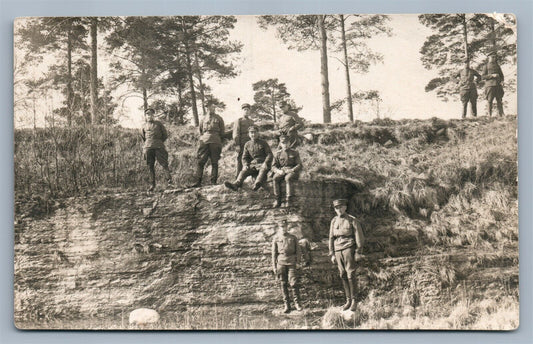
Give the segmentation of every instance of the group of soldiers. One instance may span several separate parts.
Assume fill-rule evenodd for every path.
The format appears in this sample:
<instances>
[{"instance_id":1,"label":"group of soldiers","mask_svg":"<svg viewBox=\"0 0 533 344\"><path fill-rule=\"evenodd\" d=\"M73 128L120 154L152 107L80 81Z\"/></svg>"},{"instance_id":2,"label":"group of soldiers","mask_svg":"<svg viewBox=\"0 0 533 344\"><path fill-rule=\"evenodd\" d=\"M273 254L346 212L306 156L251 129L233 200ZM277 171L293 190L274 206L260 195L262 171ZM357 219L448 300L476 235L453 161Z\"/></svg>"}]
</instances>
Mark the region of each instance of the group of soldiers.
<instances>
[{"instance_id":1,"label":"group of soldiers","mask_svg":"<svg viewBox=\"0 0 533 344\"><path fill-rule=\"evenodd\" d=\"M259 130L252 118L252 106L246 103L242 107L243 116L234 122L232 137L237 151L237 165L236 178L233 182L227 181L223 184L231 190L238 191L248 177L256 178L251 189L256 191L263 187L270 174L275 198L273 208L282 206L281 182L286 182L285 207L292 207L294 192L294 182L298 180L303 165L296 147L300 144L298 132L303 126L303 122L296 112L292 111L290 104L282 103L281 107L283 111L278 122L279 149L273 154L268 142L259 137ZM331 221L329 233L329 255L333 264L337 264L346 299L342 309L354 311L357 307L356 262L361 255L364 242L363 232L357 219L346 212L349 201L342 199L338 199L332 202L337 215ZM301 253L299 240L289 232L288 224L286 219L279 224L279 229L272 242L272 270L279 280L284 302L284 313L291 312L289 285L293 290L294 308L302 311L299 288L297 268ZM468 104L470 101L473 117L477 116L477 91L475 82L485 81L485 95L488 102L489 117L492 115L492 102L496 99L499 116L503 116L502 98L504 93L502 85L504 78L502 71L496 60L495 52L491 52L481 74L470 68L467 60L465 68L458 73L460 97L463 104L462 118L466 117ZM200 137L197 152L197 163L194 183L187 187L201 187L205 164L210 160L211 164L211 184L217 184L218 174L218 164L222 150L222 142L225 136L224 119L215 113L215 107L211 104L199 127ZM145 123L142 130L142 137L144 141L143 153L150 171L150 191L155 189L155 160L160 163L164 171L168 183L172 184L171 176L168 165L168 154L163 143L168 135L162 123L154 119L155 110L149 108L145 112Z\"/></svg>"},{"instance_id":2,"label":"group of soldiers","mask_svg":"<svg viewBox=\"0 0 533 344\"><path fill-rule=\"evenodd\" d=\"M237 151L237 165L236 178L234 182L225 181L224 185L231 190L237 191L249 176L255 178L252 189L257 192L271 175L275 199L273 207L277 208L282 205L281 183L286 182L285 206L289 207L293 205L294 183L298 178L303 165L296 147L300 144L298 132L303 126L303 122L296 112L292 111L290 104L282 103L281 107L283 111L278 123L279 148L274 155L267 141L259 137L258 127L254 123L250 104L242 104L243 115L233 125L233 138ZM357 220L346 212L348 202L342 198L332 202L337 214L331 222L329 234L329 253L332 263L337 264L343 285L347 302L342 306L343 310L356 310L357 283L355 277L356 258L361 252L364 240L361 228ZM296 237L289 233L288 223L285 219L279 225L279 229L272 242L272 267L275 275L280 282L284 303L284 313L291 312L289 286L293 289L295 310L302 310L297 269L301 254L300 243ZM208 108L208 113L200 123L200 137L197 152L197 163L194 184L187 187L199 187L202 183L203 172L206 162L211 160L211 184L217 184L218 174L218 163L222 149L222 141L225 135L224 119L215 113L215 108L211 104ZM156 185L155 170L155 162L158 161L164 171L168 184L173 184L168 165L168 154L163 143L168 137L164 124L154 119L155 111L149 107L145 112L145 123L142 130L142 138L144 142L143 153L150 171L150 191L154 190ZM308 246L306 263L311 262Z\"/></svg>"},{"instance_id":3,"label":"group of soldiers","mask_svg":"<svg viewBox=\"0 0 533 344\"><path fill-rule=\"evenodd\" d=\"M488 61L483 67L481 75L469 66L469 61L465 61L465 67L456 76L458 81L460 97L463 107L462 118L465 118L467 114L467 108L469 101L471 104L471 110L472 116L477 117L477 98L478 96L476 84L483 80L485 81L485 97L488 103L489 116L492 116L493 101L496 100L499 117L504 115L502 99L504 94L504 90L502 85L504 80L504 75L499 65L496 60L496 51L491 51L488 55Z\"/></svg>"}]
</instances>

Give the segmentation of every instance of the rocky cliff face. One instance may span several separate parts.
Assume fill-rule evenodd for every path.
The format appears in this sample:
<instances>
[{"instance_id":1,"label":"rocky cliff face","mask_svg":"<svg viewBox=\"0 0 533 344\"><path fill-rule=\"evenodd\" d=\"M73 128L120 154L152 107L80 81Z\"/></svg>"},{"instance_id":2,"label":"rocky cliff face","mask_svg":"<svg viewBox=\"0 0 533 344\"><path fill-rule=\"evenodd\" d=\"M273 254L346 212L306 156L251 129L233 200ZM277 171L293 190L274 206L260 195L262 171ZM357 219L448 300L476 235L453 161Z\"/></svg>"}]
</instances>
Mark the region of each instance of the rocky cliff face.
<instances>
[{"instance_id":1,"label":"rocky cliff face","mask_svg":"<svg viewBox=\"0 0 533 344\"><path fill-rule=\"evenodd\" d=\"M250 307L274 306L280 303L279 288L271 272L270 245L280 219L287 218L294 234L311 242L314 261L311 267L301 268L302 293L308 308L323 308L342 301L342 294L336 269L327 258L327 239L330 219L335 215L330 202L337 197L352 198L351 209L358 196L358 186L344 180L325 180L316 182L300 181L297 192L298 202L293 209L273 209L270 190L251 191L247 186L239 192L232 192L220 186L183 190L171 190L158 194L136 193L103 194L66 199L56 203L49 215L38 218L28 217L19 209L15 227L15 315L17 323L23 327L45 320L72 318L112 317L139 307L157 309L162 315L184 311L191 307L208 305ZM360 262L359 278L362 301L369 293L387 295L387 300L410 307L437 302L451 295L450 288L457 285L459 280L474 286L476 281L490 276L498 286L517 282L516 251L478 254L459 250L436 254L428 250L420 251L424 238L412 219L384 216L365 220L364 229L367 240L365 259ZM458 274L447 279L446 274L455 273L466 263L469 267L460 271L477 271L477 278Z\"/></svg>"}]
</instances>

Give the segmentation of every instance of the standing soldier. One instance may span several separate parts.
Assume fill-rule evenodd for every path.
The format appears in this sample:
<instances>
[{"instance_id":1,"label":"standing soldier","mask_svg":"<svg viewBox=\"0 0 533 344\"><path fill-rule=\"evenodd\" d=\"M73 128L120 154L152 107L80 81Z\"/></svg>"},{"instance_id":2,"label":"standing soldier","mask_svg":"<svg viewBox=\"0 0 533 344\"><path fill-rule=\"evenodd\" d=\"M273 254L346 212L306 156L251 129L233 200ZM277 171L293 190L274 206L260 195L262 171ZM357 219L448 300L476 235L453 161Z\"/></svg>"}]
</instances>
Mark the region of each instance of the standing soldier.
<instances>
[{"instance_id":1,"label":"standing soldier","mask_svg":"<svg viewBox=\"0 0 533 344\"><path fill-rule=\"evenodd\" d=\"M357 291L356 270L356 263L355 256L361 254L364 242L364 238L361 227L355 217L346 213L347 207L347 200L343 199L339 199L332 202L337 214L331 221L329 236L329 253L332 263L337 265L343 285L346 298L346 302L342 307L343 311L349 309L353 312L357 307L356 295Z\"/></svg>"},{"instance_id":2,"label":"standing soldier","mask_svg":"<svg viewBox=\"0 0 533 344\"><path fill-rule=\"evenodd\" d=\"M274 236L272 243L272 266L274 274L281 283L281 288L284 300L284 313L289 313L291 309L290 306L290 299L288 285L292 286L294 297L294 303L295 309L299 311L303 309L300 304L300 297L297 270L298 259L300 254L300 249L298 243L298 239L293 235L288 232L288 225L286 219L280 223L277 235Z\"/></svg>"},{"instance_id":3,"label":"standing soldier","mask_svg":"<svg viewBox=\"0 0 533 344\"><path fill-rule=\"evenodd\" d=\"M156 183L155 172L155 162L157 160L164 170L168 184L172 183L171 176L168 165L168 153L165 148L164 142L168 136L167 132L164 126L161 122L154 119L155 110L151 108L145 109L145 123L142 129L142 140L144 141L143 150L143 154L149 168L151 186L149 187L149 191L154 191Z\"/></svg>"},{"instance_id":4,"label":"standing soldier","mask_svg":"<svg viewBox=\"0 0 533 344\"><path fill-rule=\"evenodd\" d=\"M235 145L238 149L237 162L237 168L236 179L242 169L242 158L245 142L249 141L248 128L254 124L253 120L250 118L251 112L251 108L250 104L244 103L241 107L243 111L243 117L238 119L234 122L233 131L233 137Z\"/></svg>"},{"instance_id":5,"label":"standing soldier","mask_svg":"<svg viewBox=\"0 0 533 344\"><path fill-rule=\"evenodd\" d=\"M282 181L285 180L286 184L286 206L290 208L294 194L294 181L298 180L299 174L302 168L302 163L299 154L296 150L289 148L289 138L285 135L280 135L280 149L276 152L272 168L273 175L272 179L274 194L276 199L273 205L275 207L280 207L282 198L280 190Z\"/></svg>"},{"instance_id":6,"label":"standing soldier","mask_svg":"<svg viewBox=\"0 0 533 344\"><path fill-rule=\"evenodd\" d=\"M296 112L292 111L289 102L281 102L281 108L283 112L279 119L279 136L284 135L288 136L289 142L288 144L290 148L296 148L299 144L298 130L303 128L303 123L302 119L298 116Z\"/></svg>"},{"instance_id":7,"label":"standing soldier","mask_svg":"<svg viewBox=\"0 0 533 344\"><path fill-rule=\"evenodd\" d=\"M250 139L244 146L244 150L242 159L243 167L234 183L226 181L225 186L235 191L242 186L243 182L249 176L257 177L253 187L253 191L257 191L266 180L267 174L270 169L273 157L271 150L267 142L259 137L257 126L253 125L249 127L248 131Z\"/></svg>"},{"instance_id":8,"label":"standing soldier","mask_svg":"<svg viewBox=\"0 0 533 344\"><path fill-rule=\"evenodd\" d=\"M189 187L197 187L201 186L204 167L208 159L211 161L211 182L214 186L217 182L218 174L218 163L222 149L222 138L224 137L225 131L224 122L221 116L216 114L214 104L210 104L208 107L208 115L202 119L199 129L201 134L197 154L197 159L196 182Z\"/></svg>"},{"instance_id":9,"label":"standing soldier","mask_svg":"<svg viewBox=\"0 0 533 344\"><path fill-rule=\"evenodd\" d=\"M504 93L503 89L502 84L504 80L504 76L502 71L499 65L496 60L496 51L490 51L487 64L483 68L482 75L486 85L485 92L486 98L488 102L489 116L492 116L492 104L494 99L496 98L499 116L504 116L502 100Z\"/></svg>"},{"instance_id":10,"label":"standing soldier","mask_svg":"<svg viewBox=\"0 0 533 344\"><path fill-rule=\"evenodd\" d=\"M466 118L467 112L468 102L472 103L471 104L471 112L473 117L477 117L477 90L476 85L474 82L474 77L478 83L481 81L481 75L477 72L469 67L469 61L467 60L464 67L457 75L459 82L459 86L460 98L463 105L463 109L462 118Z\"/></svg>"}]
</instances>

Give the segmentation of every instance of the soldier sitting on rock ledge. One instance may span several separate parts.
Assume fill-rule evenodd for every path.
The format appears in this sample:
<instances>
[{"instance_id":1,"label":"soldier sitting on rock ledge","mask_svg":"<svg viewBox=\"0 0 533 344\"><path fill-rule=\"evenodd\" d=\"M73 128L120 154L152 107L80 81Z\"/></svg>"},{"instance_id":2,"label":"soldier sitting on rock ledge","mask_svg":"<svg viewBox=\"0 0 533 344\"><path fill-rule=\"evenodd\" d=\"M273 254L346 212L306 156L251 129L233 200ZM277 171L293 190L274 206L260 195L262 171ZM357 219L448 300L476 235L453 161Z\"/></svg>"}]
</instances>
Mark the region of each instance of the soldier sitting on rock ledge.
<instances>
[{"instance_id":1,"label":"soldier sitting on rock ledge","mask_svg":"<svg viewBox=\"0 0 533 344\"><path fill-rule=\"evenodd\" d=\"M256 179L253 187L253 191L257 191L263 184L266 181L267 175L270 169L273 157L270 147L267 142L259 137L258 129L256 125L251 125L248 130L250 141L246 142L242 158L243 168L234 183L226 181L224 185L232 190L237 191L242 185L245 179L250 176L256 177Z\"/></svg>"},{"instance_id":2,"label":"soldier sitting on rock ledge","mask_svg":"<svg viewBox=\"0 0 533 344\"><path fill-rule=\"evenodd\" d=\"M299 174L302 168L302 163L299 154L296 150L289 148L289 138L285 135L280 135L280 149L275 154L274 160L272 168L273 178L272 176L274 194L276 198L273 207L280 207L282 198L281 193L281 184L284 179L286 183L286 207L292 206L294 194L294 181L298 180Z\"/></svg>"}]
</instances>

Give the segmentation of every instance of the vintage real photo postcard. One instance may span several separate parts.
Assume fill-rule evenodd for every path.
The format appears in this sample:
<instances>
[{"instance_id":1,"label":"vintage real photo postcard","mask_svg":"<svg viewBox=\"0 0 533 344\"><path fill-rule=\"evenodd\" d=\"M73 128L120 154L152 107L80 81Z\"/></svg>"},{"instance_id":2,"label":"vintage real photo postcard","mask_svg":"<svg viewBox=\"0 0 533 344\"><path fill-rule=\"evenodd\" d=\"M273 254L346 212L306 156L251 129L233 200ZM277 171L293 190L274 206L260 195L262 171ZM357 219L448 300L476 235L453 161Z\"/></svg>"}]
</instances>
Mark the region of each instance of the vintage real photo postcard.
<instances>
[{"instance_id":1,"label":"vintage real photo postcard","mask_svg":"<svg viewBox=\"0 0 533 344\"><path fill-rule=\"evenodd\" d=\"M459 13L455 14L382 14L118 17L24 17L14 21L14 167L15 171L14 278L14 320L19 329L122 329L141 330L290 329L403 329L514 330L519 326L516 19L512 13Z\"/></svg>"}]
</instances>

